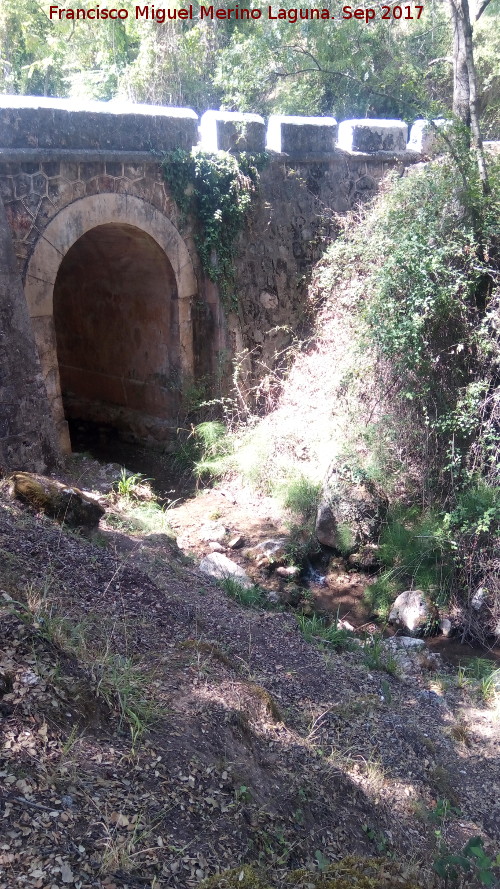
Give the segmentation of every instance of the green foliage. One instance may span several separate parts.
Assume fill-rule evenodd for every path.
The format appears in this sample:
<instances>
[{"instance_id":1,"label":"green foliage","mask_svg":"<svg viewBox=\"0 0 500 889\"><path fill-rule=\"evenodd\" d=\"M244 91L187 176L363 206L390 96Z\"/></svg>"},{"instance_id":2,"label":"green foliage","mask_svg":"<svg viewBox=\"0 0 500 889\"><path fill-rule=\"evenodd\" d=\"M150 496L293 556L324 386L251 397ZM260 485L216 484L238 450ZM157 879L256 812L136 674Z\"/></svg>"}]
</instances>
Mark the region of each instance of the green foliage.
<instances>
[{"instance_id":1,"label":"green foliage","mask_svg":"<svg viewBox=\"0 0 500 889\"><path fill-rule=\"evenodd\" d=\"M500 867L500 853L495 860L490 858L485 852L483 839L479 836L471 837L460 853L444 852L434 861L433 867L437 874L444 879L446 887L453 887L461 885L461 880L466 874L470 885L471 879L478 885L490 887L499 886L493 869Z\"/></svg>"},{"instance_id":2,"label":"green foliage","mask_svg":"<svg viewBox=\"0 0 500 889\"><path fill-rule=\"evenodd\" d=\"M236 251L237 239L242 230L246 213L250 205L251 196L258 180L258 168L264 161L265 157L255 157L242 153L236 157L226 152L208 153L196 148L189 152L178 149L167 154L162 163L164 177L179 207L184 214L193 214L199 225L200 230L196 237L196 243L204 270L210 279L219 286L224 303L228 309L236 307L234 259Z\"/></svg>"},{"instance_id":3,"label":"green foliage","mask_svg":"<svg viewBox=\"0 0 500 889\"><path fill-rule=\"evenodd\" d=\"M455 569L453 544L448 535L445 522L439 514L430 510L424 513L417 508L397 506L391 509L381 533L379 547L379 556L385 568L373 583L368 586L365 592L365 600L379 617L387 618L393 602L399 592L409 588L420 589L429 594L436 604L444 604L449 598Z\"/></svg>"},{"instance_id":4,"label":"green foliage","mask_svg":"<svg viewBox=\"0 0 500 889\"><path fill-rule=\"evenodd\" d=\"M363 300L365 331L362 346L376 357L379 385L392 394L384 406L384 450L397 455L401 470L411 465L414 478L419 477L425 505L440 497L451 485L456 493L476 474L494 474L500 440L495 422L492 396L499 350L498 333L494 319L498 310L498 257L500 197L500 167L496 161L490 164L492 195L483 197L473 157L463 150L463 133L449 129L446 136L451 148L450 155L392 182L349 233L329 250L328 273L335 287L345 279L345 268L355 268ZM367 442L372 451L379 453L379 445Z\"/></svg>"},{"instance_id":5,"label":"green foliage","mask_svg":"<svg viewBox=\"0 0 500 889\"><path fill-rule=\"evenodd\" d=\"M283 483L281 493L284 506L303 518L306 521L315 516L317 508L318 498L320 490L320 484L312 481L304 475L292 476L292 477Z\"/></svg>"},{"instance_id":6,"label":"green foliage","mask_svg":"<svg viewBox=\"0 0 500 889\"><path fill-rule=\"evenodd\" d=\"M149 694L151 679L140 664L127 657L106 651L100 656L96 656L93 666L93 670L97 678L97 692L113 709L117 709L121 722L125 722L129 727L134 746L157 715L157 710Z\"/></svg>"},{"instance_id":7,"label":"green foliage","mask_svg":"<svg viewBox=\"0 0 500 889\"><path fill-rule=\"evenodd\" d=\"M155 501L137 501L132 498L126 498L125 503L121 505L119 509L107 511L106 518L107 524L120 531L125 531L131 533L170 533L168 510Z\"/></svg>"},{"instance_id":8,"label":"green foliage","mask_svg":"<svg viewBox=\"0 0 500 889\"><path fill-rule=\"evenodd\" d=\"M206 421L192 427L188 435L180 441L175 456L175 461L181 468L193 471L196 478L206 482L221 477L230 469L233 443L225 425L219 421Z\"/></svg>"},{"instance_id":9,"label":"green foliage","mask_svg":"<svg viewBox=\"0 0 500 889\"><path fill-rule=\"evenodd\" d=\"M372 583L366 587L363 597L365 601L370 608L372 613L382 620L386 620L388 618L392 605L400 590L400 587L392 575L391 571L385 571Z\"/></svg>"},{"instance_id":10,"label":"green foliage","mask_svg":"<svg viewBox=\"0 0 500 889\"><path fill-rule=\"evenodd\" d=\"M151 479L146 479L142 473L131 473L124 467L122 467L120 473L120 477L116 485L117 490L120 495L128 498L133 497L139 484L150 480Z\"/></svg>"},{"instance_id":11,"label":"green foliage","mask_svg":"<svg viewBox=\"0 0 500 889\"><path fill-rule=\"evenodd\" d=\"M495 662L482 658L469 658L467 663L459 667L457 679L460 687L469 687L478 691L485 703L491 703L500 700L500 668L496 667Z\"/></svg>"},{"instance_id":12,"label":"green foliage","mask_svg":"<svg viewBox=\"0 0 500 889\"><path fill-rule=\"evenodd\" d=\"M353 637L353 632L339 626L338 618L331 624L317 614L310 616L298 614L296 617L299 627L307 642L314 642L327 645L335 649L350 647Z\"/></svg>"},{"instance_id":13,"label":"green foliage","mask_svg":"<svg viewBox=\"0 0 500 889\"><path fill-rule=\"evenodd\" d=\"M363 661L368 668L374 670L381 670L393 676L399 676L400 670L397 660L385 647L381 637L374 636L363 646Z\"/></svg>"},{"instance_id":14,"label":"green foliage","mask_svg":"<svg viewBox=\"0 0 500 889\"><path fill-rule=\"evenodd\" d=\"M478 536L490 533L497 533L500 525L500 490L481 479L481 478L471 480L470 484L458 493L454 507L444 518L444 526L453 534L470 534Z\"/></svg>"},{"instance_id":15,"label":"green foliage","mask_svg":"<svg viewBox=\"0 0 500 889\"><path fill-rule=\"evenodd\" d=\"M220 580L220 586L229 597L236 600L240 604L246 607L253 608L264 608L268 607L268 601L262 589L256 585L248 586L244 585L236 578L228 576Z\"/></svg>"}]
</instances>

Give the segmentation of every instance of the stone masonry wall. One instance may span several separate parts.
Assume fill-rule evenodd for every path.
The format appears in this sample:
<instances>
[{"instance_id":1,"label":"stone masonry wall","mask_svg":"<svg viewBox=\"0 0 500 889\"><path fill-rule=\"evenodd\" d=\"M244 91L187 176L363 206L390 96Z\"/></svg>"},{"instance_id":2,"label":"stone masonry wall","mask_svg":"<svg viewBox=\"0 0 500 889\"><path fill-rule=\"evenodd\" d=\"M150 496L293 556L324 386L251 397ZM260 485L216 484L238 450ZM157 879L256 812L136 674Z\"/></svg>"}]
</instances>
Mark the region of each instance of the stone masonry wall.
<instances>
[{"instance_id":1,"label":"stone masonry wall","mask_svg":"<svg viewBox=\"0 0 500 889\"><path fill-rule=\"evenodd\" d=\"M407 127L403 122L350 121L340 125L333 119L274 117L267 126L259 115L207 112L200 125L201 148L260 151L267 145L269 157L237 248L236 271L237 311L230 312L221 305L217 289L203 273L196 248L197 219L184 219L164 183L159 160L163 152L179 147L189 150L198 140L198 120L191 110L93 103L83 109L66 100L0 96L0 199L4 205L18 269L26 288L29 309L54 423L59 431L59 443L64 441L65 411L61 397L51 289L74 232L84 231L89 206L114 208L100 217L114 220L119 207L119 223L150 234L166 251L175 273L178 295L178 334L170 322L162 322L179 340L183 380L207 381L215 395L215 379L222 380L218 392L231 384L230 361L236 354L247 353L243 368L247 389L255 385L303 325L308 313L307 288L310 271L335 232L334 216L374 196L386 171L416 162L422 155L406 149ZM19 283L12 285L12 255L7 296L24 315L27 309ZM34 464L51 446L41 424L44 444L36 458L17 449L17 465ZM36 354L22 363L31 378L39 380ZM113 246L117 274L122 272L118 241ZM15 311L5 323L7 352ZM26 357L31 344L28 320L24 327ZM94 303L95 330L100 326L99 299ZM60 331L72 320L61 311L58 322ZM139 336L140 309L134 314L134 335ZM97 357L106 346L105 336L95 343ZM150 391L152 402L163 404L158 392ZM44 233L58 232L55 245ZM70 278L65 285L72 300L74 295ZM24 386L23 372L19 372L19 394ZM135 286L135 295L141 297L141 280ZM120 338L127 342L126 320ZM93 261L93 275L98 274L99 262ZM81 299L81 313L91 303ZM110 358L108 377L116 371ZM133 378L135 364L125 369ZM13 370L7 360L5 378ZM6 248L10 233L4 226ZM112 409L113 399L102 398ZM161 281L156 282L161 302ZM68 358L67 380L72 372ZM88 377L94 366L84 369Z\"/></svg>"},{"instance_id":2,"label":"stone masonry wall","mask_svg":"<svg viewBox=\"0 0 500 889\"><path fill-rule=\"evenodd\" d=\"M56 462L57 446L54 435L43 378L41 372L19 274L13 249L9 228L3 207L0 200L0 470L4 472L20 468L43 472Z\"/></svg>"},{"instance_id":3,"label":"stone masonry wall","mask_svg":"<svg viewBox=\"0 0 500 889\"><path fill-rule=\"evenodd\" d=\"M402 172L408 160L386 157L354 156L338 152L334 158L296 161L290 158L273 159L262 172L259 191L254 197L245 232L240 238L237 261L238 318L229 318L231 353L247 350L249 354L244 364L249 386L266 374L265 367L272 368L275 362L275 355L291 343L293 335L302 329L308 312L307 290L313 265L319 260L327 245L336 234L334 214L341 214L374 197L382 179L392 168Z\"/></svg>"}]
</instances>

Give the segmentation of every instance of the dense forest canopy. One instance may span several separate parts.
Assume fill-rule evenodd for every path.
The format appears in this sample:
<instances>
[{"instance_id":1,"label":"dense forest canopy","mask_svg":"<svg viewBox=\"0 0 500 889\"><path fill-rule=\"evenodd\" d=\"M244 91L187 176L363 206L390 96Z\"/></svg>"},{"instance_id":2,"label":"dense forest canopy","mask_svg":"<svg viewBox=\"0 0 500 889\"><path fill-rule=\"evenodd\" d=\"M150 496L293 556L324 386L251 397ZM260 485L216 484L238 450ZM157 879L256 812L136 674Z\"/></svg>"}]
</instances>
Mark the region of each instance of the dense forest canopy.
<instances>
[{"instance_id":1,"label":"dense forest canopy","mask_svg":"<svg viewBox=\"0 0 500 889\"><path fill-rule=\"evenodd\" d=\"M250 7L264 10L261 19L251 21L199 19L200 4L194 0L192 20L151 21L151 10L190 8L187 3L149 4L149 19L136 16L136 3L126 0L119 7L130 12L126 20L77 21L50 17L50 0L2 0L0 11L0 92L106 100L120 98L132 101L187 106L201 112L211 107L264 113L333 114L340 119L351 117L396 117L411 121L417 117L449 115L452 105L453 77L452 57L453 41L448 0L426 1L419 19L415 7L411 7L412 20L405 19L407 6L403 6L403 19L382 19L380 5L373 21L342 19L342 7L330 8L335 20L268 20L268 4L259 1ZM480 110L485 137L500 137L500 0L491 0L474 29L475 54L478 73ZM78 0L71 9L91 9L98 4Z\"/></svg>"}]
</instances>

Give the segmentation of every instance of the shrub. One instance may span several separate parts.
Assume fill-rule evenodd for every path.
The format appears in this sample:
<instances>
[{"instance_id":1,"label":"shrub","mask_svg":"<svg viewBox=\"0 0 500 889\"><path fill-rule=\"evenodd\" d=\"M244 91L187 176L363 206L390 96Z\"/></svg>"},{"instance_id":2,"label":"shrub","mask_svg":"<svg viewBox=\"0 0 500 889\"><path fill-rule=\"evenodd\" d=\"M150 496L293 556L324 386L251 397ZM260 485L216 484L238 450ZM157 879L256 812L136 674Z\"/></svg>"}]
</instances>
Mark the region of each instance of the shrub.
<instances>
[{"instance_id":1,"label":"shrub","mask_svg":"<svg viewBox=\"0 0 500 889\"><path fill-rule=\"evenodd\" d=\"M367 588L363 597L378 617L386 619L396 596L406 588L420 589L427 593L437 605L445 605L450 597L456 573L453 543L448 534L443 516L431 510L422 513L416 508L397 506L391 509L380 537L379 556L386 569Z\"/></svg>"}]
</instances>

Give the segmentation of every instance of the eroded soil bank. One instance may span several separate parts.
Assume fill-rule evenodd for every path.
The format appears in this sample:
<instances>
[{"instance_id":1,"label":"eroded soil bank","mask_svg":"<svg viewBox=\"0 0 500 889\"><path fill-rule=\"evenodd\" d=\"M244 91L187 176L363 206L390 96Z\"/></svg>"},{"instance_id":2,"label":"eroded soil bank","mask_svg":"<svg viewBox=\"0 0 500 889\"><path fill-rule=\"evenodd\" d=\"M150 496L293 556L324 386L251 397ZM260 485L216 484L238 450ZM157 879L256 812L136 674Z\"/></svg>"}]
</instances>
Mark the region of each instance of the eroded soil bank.
<instances>
[{"instance_id":1,"label":"eroded soil bank","mask_svg":"<svg viewBox=\"0 0 500 889\"><path fill-rule=\"evenodd\" d=\"M500 842L498 710L482 698L477 687L458 681L455 667L415 658L414 669L402 678L366 661L362 648L343 652L305 642L293 612L243 607L231 599L180 550L174 536L187 538L185 550L200 554L196 538L203 523L223 521L230 531L257 537L281 532L284 526L269 502L236 499L230 487L183 502L165 513L175 535L134 527L124 504L108 494L118 468L75 457L68 461L63 479L100 494L108 509L95 538L88 540L10 500L3 481L0 500L1 677L1 793L3 820L0 887L63 887L190 887L219 869L255 861L279 881L287 868L337 859L349 853L390 855L416 863L425 885L432 885L430 863L441 854L435 830L451 848L461 848L471 836L481 835L492 851ZM255 523L242 529L244 513Z\"/></svg>"}]
</instances>

